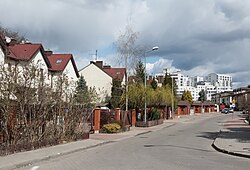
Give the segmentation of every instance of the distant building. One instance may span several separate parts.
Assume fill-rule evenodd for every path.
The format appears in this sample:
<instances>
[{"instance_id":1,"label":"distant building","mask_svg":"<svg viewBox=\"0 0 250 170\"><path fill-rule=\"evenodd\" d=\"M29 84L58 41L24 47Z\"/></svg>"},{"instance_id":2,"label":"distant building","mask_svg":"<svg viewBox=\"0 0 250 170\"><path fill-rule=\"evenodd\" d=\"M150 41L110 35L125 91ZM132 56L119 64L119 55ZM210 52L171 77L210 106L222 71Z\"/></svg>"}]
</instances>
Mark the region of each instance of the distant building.
<instances>
[{"instance_id":1,"label":"distant building","mask_svg":"<svg viewBox=\"0 0 250 170\"><path fill-rule=\"evenodd\" d=\"M232 86L232 77L228 75L212 73L207 76L206 78L199 76L192 77L186 76L180 73L173 73L175 74L171 74L171 76L176 83L177 87L177 96L181 97L184 91L190 91L192 95L194 101L197 101L199 97L199 91L204 90L206 94L207 100L212 100L212 95L218 93L225 92L229 92L233 91Z\"/></svg>"},{"instance_id":2,"label":"distant building","mask_svg":"<svg viewBox=\"0 0 250 170\"><path fill-rule=\"evenodd\" d=\"M212 73L207 76L207 80L209 83L210 81L212 85L216 87L217 93L218 93L226 91L233 91L232 84L232 76L227 75L223 74L220 74Z\"/></svg>"}]
</instances>

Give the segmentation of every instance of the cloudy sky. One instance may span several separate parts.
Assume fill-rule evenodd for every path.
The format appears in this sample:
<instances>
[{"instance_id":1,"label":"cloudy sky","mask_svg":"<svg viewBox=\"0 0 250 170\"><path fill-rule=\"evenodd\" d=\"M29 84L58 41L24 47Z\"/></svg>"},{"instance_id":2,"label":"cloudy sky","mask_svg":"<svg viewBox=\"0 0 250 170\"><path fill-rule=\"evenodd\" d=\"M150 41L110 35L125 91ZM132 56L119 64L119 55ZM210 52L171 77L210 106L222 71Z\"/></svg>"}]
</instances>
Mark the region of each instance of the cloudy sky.
<instances>
[{"instance_id":1,"label":"cloudy sky","mask_svg":"<svg viewBox=\"0 0 250 170\"><path fill-rule=\"evenodd\" d=\"M33 43L42 43L45 49L49 49L59 53L72 53L77 63L78 69L85 67L90 61L94 59L93 55L98 49L98 59L102 60L106 63L114 67L118 65L117 60L113 60L116 55L113 44L117 37L124 29L128 22L132 23L133 29L139 33L138 44L149 46L159 46L159 50L155 51L147 56L148 60L147 67L149 73L162 73L163 69L168 68L172 70L180 69L183 74L192 76L196 75L203 76L213 72L232 75L234 88L238 87L247 86L250 82L250 0L8 0L0 0L0 23L2 27L6 27L23 35Z\"/></svg>"}]
</instances>

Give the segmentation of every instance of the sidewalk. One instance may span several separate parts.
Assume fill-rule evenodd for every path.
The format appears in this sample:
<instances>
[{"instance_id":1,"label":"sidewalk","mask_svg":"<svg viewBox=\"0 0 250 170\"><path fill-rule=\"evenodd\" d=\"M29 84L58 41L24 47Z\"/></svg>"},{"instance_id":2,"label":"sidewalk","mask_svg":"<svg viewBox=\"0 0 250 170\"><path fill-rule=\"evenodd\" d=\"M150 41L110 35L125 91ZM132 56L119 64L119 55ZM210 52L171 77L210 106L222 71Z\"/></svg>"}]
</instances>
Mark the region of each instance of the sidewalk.
<instances>
[{"instance_id":1,"label":"sidewalk","mask_svg":"<svg viewBox=\"0 0 250 170\"><path fill-rule=\"evenodd\" d=\"M65 155L80 151L105 144L122 140L133 137L138 135L155 131L159 130L163 128L172 126L176 123L166 121L162 124L157 126L145 128L133 127L129 130L131 131L115 134L103 134L99 133L93 134L90 135L90 139L79 141L68 143L40 149L24 152L22 152L2 157L0 157L0 170L4 169L14 169L25 166L34 164L41 161L47 160L58 157L62 155Z\"/></svg>"},{"instance_id":2,"label":"sidewalk","mask_svg":"<svg viewBox=\"0 0 250 170\"><path fill-rule=\"evenodd\" d=\"M217 137L214 141L212 145L217 151L228 154L247 158L250 158L250 125L245 120L246 115L233 113L231 118L230 118L223 123L223 129L222 129Z\"/></svg>"}]
</instances>

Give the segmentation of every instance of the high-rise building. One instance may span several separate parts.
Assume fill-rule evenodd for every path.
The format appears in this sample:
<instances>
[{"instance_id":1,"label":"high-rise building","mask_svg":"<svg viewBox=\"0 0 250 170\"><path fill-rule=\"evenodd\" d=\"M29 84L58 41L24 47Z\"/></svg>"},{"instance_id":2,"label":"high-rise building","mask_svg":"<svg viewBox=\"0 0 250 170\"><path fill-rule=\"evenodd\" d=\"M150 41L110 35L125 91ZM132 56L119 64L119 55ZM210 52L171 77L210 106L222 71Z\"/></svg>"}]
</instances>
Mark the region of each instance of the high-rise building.
<instances>
[{"instance_id":1,"label":"high-rise building","mask_svg":"<svg viewBox=\"0 0 250 170\"><path fill-rule=\"evenodd\" d=\"M217 94L218 93L226 91L233 91L232 84L232 76L227 75L223 74L220 74L212 73L207 76L207 81L212 82L210 83L216 87Z\"/></svg>"},{"instance_id":2,"label":"high-rise building","mask_svg":"<svg viewBox=\"0 0 250 170\"><path fill-rule=\"evenodd\" d=\"M199 96L199 91L204 90L207 96L207 100L211 100L211 95L214 94L227 91L232 91L232 77L228 75L212 73L210 74L205 78L200 76L190 77L184 75L180 73L175 73L170 76L176 81L177 89L177 96L181 97L184 91L190 91L192 95L194 101L198 100Z\"/></svg>"}]
</instances>

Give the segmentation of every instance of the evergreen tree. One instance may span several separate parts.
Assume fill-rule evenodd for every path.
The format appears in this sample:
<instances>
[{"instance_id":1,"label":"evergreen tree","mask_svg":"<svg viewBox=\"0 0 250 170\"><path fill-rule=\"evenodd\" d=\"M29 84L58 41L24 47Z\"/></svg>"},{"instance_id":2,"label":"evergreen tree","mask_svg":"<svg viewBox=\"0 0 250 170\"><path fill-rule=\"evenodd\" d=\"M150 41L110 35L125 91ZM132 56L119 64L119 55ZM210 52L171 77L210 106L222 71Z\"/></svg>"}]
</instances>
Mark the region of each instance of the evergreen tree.
<instances>
[{"instance_id":1,"label":"evergreen tree","mask_svg":"<svg viewBox=\"0 0 250 170\"><path fill-rule=\"evenodd\" d=\"M89 95L88 90L88 86L87 88L86 82L83 76L81 75L78 81L77 80L77 85L75 93L75 101L79 104L84 104L88 103Z\"/></svg>"},{"instance_id":2,"label":"evergreen tree","mask_svg":"<svg viewBox=\"0 0 250 170\"><path fill-rule=\"evenodd\" d=\"M155 77L154 77L151 83L151 87L155 90L157 89L158 85L158 83L155 79Z\"/></svg>"},{"instance_id":3,"label":"evergreen tree","mask_svg":"<svg viewBox=\"0 0 250 170\"><path fill-rule=\"evenodd\" d=\"M172 79L170 75L167 71L167 68L165 74L164 79L162 85L166 87L166 86L170 86L168 87L172 88Z\"/></svg>"},{"instance_id":4,"label":"evergreen tree","mask_svg":"<svg viewBox=\"0 0 250 170\"><path fill-rule=\"evenodd\" d=\"M204 89L203 89L199 92L199 96L198 100L203 102L207 100L206 97L206 93Z\"/></svg>"},{"instance_id":5,"label":"evergreen tree","mask_svg":"<svg viewBox=\"0 0 250 170\"><path fill-rule=\"evenodd\" d=\"M117 79L119 78L114 78L112 81L111 97L110 103L112 108L117 108L121 107L121 102L123 91L122 85L121 84L121 80Z\"/></svg>"},{"instance_id":6,"label":"evergreen tree","mask_svg":"<svg viewBox=\"0 0 250 170\"><path fill-rule=\"evenodd\" d=\"M165 74L164 78L163 83L162 82L163 87L167 87L168 86L171 90L172 88L172 78L170 74L170 73L167 72L167 68ZM173 78L173 88L174 96L176 96L176 91L177 87L176 82Z\"/></svg>"},{"instance_id":7,"label":"evergreen tree","mask_svg":"<svg viewBox=\"0 0 250 170\"><path fill-rule=\"evenodd\" d=\"M143 61L138 61L138 63L136 65L135 70L136 82L139 83L144 83L145 77L145 67L143 63L141 62Z\"/></svg>"}]
</instances>

